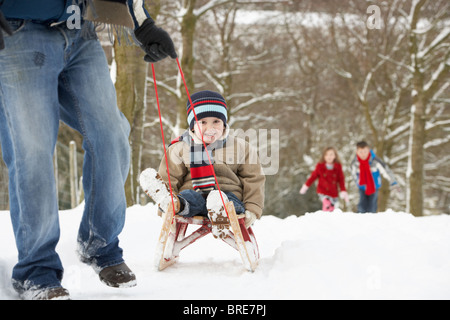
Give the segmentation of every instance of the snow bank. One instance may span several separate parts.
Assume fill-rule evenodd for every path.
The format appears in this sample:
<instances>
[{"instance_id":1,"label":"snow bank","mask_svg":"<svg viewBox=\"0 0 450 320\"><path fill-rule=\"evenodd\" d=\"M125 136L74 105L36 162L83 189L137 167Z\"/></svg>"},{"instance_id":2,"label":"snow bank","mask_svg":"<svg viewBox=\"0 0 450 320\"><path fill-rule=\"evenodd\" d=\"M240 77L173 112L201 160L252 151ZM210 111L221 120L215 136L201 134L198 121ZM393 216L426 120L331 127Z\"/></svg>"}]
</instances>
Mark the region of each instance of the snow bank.
<instances>
[{"instance_id":1,"label":"snow bank","mask_svg":"<svg viewBox=\"0 0 450 320\"><path fill-rule=\"evenodd\" d=\"M358 214L343 212L328 213L319 211L300 217L292 216L282 220L273 216L265 216L253 227L260 247L261 259L257 271L251 274L245 270L237 251L209 235L182 251L178 263L159 273L152 262L161 224L154 205L129 207L126 225L121 237L121 242L127 263L136 273L139 286L129 289L114 289L101 284L93 270L78 261L75 251L76 246L75 239L83 208L60 212L61 239L57 249L65 267L64 285L70 292L73 299L401 299L450 299L450 216L444 215L416 218L409 214L389 211L377 214ZM8 211L1 211L0 218L0 299L18 299L10 285L10 274L17 255Z\"/></svg>"}]
</instances>

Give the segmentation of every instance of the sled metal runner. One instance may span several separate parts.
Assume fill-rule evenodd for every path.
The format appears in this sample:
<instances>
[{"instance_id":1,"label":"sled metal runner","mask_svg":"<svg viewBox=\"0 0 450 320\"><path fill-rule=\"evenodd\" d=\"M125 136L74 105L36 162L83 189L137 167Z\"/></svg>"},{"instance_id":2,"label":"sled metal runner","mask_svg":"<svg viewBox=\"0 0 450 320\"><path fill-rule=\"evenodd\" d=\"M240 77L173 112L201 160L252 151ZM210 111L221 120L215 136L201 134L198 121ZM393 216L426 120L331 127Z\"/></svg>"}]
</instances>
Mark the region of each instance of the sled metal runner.
<instances>
[{"instance_id":1,"label":"sled metal runner","mask_svg":"<svg viewBox=\"0 0 450 320\"><path fill-rule=\"evenodd\" d=\"M177 215L173 217L173 224L172 221L172 204L169 204L168 210L163 216L163 223L161 232L157 246L155 261L157 268L161 271L175 263L178 259L181 251L188 246L212 232L211 222L207 217L197 216L188 218ZM230 219L230 228L225 237L220 239L239 252L244 265L247 270L252 272L256 269L259 258L259 249L252 228L246 229L244 215L236 215L233 203L227 202ZM189 235L185 235L189 225L195 225L200 226Z\"/></svg>"}]
</instances>

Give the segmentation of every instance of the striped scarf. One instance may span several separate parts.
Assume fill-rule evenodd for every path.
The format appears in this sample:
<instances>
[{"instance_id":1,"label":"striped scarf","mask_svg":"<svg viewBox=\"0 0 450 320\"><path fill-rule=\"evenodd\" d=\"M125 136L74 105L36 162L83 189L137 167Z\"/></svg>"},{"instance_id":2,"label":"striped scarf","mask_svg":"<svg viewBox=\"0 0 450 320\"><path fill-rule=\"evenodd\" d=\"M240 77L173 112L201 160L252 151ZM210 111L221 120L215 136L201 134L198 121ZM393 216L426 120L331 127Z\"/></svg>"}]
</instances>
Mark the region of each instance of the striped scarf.
<instances>
[{"instance_id":1,"label":"striped scarf","mask_svg":"<svg viewBox=\"0 0 450 320\"><path fill-rule=\"evenodd\" d=\"M216 188L215 184L215 180L213 172L214 168L210 164L203 143L195 143L188 130L179 137L171 142L171 145L177 142L184 142L190 144L190 169L193 186L195 191L203 194L207 194ZM226 138L225 140L218 140L211 144L207 145L207 150L209 154L212 164L214 164L214 159L212 153L215 150L223 148L226 142Z\"/></svg>"}]
</instances>

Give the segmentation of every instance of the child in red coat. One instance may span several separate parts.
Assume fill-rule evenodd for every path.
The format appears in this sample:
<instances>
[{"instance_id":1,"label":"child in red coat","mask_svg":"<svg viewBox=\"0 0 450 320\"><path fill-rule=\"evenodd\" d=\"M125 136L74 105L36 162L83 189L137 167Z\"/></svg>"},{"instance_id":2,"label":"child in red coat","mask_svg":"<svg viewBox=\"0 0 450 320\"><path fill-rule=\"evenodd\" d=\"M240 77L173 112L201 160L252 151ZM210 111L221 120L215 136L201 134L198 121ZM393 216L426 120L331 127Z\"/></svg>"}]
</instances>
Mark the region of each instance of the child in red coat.
<instances>
[{"instance_id":1,"label":"child in red coat","mask_svg":"<svg viewBox=\"0 0 450 320\"><path fill-rule=\"evenodd\" d=\"M317 178L319 179L317 189L316 190L323 205L322 208L323 211L333 211L335 203L338 201L339 193L338 186L341 191L341 197L347 202L349 201L345 186L345 179L337 152L333 147L327 147L324 151L320 160L315 169L300 190L300 194L305 194L308 189Z\"/></svg>"}]
</instances>

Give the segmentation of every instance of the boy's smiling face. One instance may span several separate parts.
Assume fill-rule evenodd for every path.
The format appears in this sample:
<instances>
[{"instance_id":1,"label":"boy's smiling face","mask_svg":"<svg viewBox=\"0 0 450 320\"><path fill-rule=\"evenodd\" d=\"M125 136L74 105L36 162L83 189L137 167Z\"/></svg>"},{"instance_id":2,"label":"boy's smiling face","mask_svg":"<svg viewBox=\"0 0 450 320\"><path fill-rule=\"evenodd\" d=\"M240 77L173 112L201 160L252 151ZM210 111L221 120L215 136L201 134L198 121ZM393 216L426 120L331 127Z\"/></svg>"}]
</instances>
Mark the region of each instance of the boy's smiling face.
<instances>
[{"instance_id":1,"label":"boy's smiling face","mask_svg":"<svg viewBox=\"0 0 450 320\"><path fill-rule=\"evenodd\" d=\"M199 122L195 122L193 130L196 136L200 139L202 139L202 133L203 135L203 140L206 144L210 144L216 141L223 135L225 127L223 122L221 119L214 117L206 117L199 120ZM199 133L199 126L201 131Z\"/></svg>"}]
</instances>

